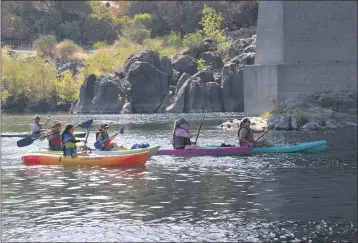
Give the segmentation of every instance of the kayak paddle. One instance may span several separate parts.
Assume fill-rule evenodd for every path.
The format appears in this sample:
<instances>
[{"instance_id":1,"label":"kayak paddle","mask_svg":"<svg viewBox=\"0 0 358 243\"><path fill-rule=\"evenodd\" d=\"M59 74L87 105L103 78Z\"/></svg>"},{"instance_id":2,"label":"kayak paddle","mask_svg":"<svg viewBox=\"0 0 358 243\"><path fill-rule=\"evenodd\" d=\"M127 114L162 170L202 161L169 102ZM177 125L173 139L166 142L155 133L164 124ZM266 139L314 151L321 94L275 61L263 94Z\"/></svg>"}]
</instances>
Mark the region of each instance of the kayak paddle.
<instances>
[{"instance_id":1,"label":"kayak paddle","mask_svg":"<svg viewBox=\"0 0 358 243\"><path fill-rule=\"evenodd\" d=\"M43 135L39 137L35 138L31 137L27 137L19 140L17 142L17 146L19 147L23 147L27 146L31 144L36 140L41 138L42 137L47 137L55 134L58 133L58 132L47 135ZM78 127L85 128L89 128L93 122L93 119L90 119L76 126L76 128Z\"/></svg>"},{"instance_id":2,"label":"kayak paddle","mask_svg":"<svg viewBox=\"0 0 358 243\"><path fill-rule=\"evenodd\" d=\"M277 123L272 126L267 130L255 141L253 142L255 143L260 139L269 131L277 125L280 121L277 122Z\"/></svg>"},{"instance_id":3,"label":"kayak paddle","mask_svg":"<svg viewBox=\"0 0 358 243\"><path fill-rule=\"evenodd\" d=\"M195 143L194 144L196 145L200 132L203 124L203 122L205 118L205 114L206 116L205 112L204 115L201 121L199 128L198 133L196 137ZM202 107L203 112L204 111L204 107Z\"/></svg>"}]
</instances>

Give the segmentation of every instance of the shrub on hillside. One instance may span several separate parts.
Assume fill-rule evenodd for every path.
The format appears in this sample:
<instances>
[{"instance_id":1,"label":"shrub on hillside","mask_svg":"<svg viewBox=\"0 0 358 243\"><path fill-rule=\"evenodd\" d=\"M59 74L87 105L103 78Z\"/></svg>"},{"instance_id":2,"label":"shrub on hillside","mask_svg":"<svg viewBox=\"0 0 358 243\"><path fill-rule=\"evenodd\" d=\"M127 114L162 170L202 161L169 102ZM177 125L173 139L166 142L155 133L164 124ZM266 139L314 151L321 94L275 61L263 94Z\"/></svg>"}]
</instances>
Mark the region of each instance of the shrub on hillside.
<instances>
[{"instance_id":1,"label":"shrub on hillside","mask_svg":"<svg viewBox=\"0 0 358 243\"><path fill-rule=\"evenodd\" d=\"M138 44L142 44L145 39L150 38L151 32L151 31L145 28L144 25L140 24L133 24L128 27L125 27L123 31L123 37L125 37Z\"/></svg>"},{"instance_id":2,"label":"shrub on hillside","mask_svg":"<svg viewBox=\"0 0 358 243\"><path fill-rule=\"evenodd\" d=\"M64 40L62 41L56 45L56 56L59 58L63 58L68 59L72 58L73 54L81 51L81 48L71 40Z\"/></svg>"},{"instance_id":3,"label":"shrub on hillside","mask_svg":"<svg viewBox=\"0 0 358 243\"><path fill-rule=\"evenodd\" d=\"M57 45L56 37L51 35L42 35L44 36L40 36L34 43L34 46L38 55L42 57L45 56L54 57L56 52L56 43Z\"/></svg>"},{"instance_id":4,"label":"shrub on hillside","mask_svg":"<svg viewBox=\"0 0 358 243\"><path fill-rule=\"evenodd\" d=\"M93 50L94 49L98 49L96 50L100 49L103 49L108 48L108 43L107 45L106 41L99 41L95 43L92 45Z\"/></svg>"},{"instance_id":5,"label":"shrub on hillside","mask_svg":"<svg viewBox=\"0 0 358 243\"><path fill-rule=\"evenodd\" d=\"M5 107L14 110L22 111L34 106L35 108L39 101L45 101L56 100L60 104L70 104L74 99L78 98L78 94L82 79L73 78L71 73L67 73L61 78L56 77L57 74L56 67L54 60L48 59L47 60L38 56L34 58L20 59L6 55L2 59L2 81L3 87L1 100Z\"/></svg>"},{"instance_id":6,"label":"shrub on hillside","mask_svg":"<svg viewBox=\"0 0 358 243\"><path fill-rule=\"evenodd\" d=\"M184 45L190 48L197 48L199 46L202 41L204 37L201 32L199 30L194 33L191 33L184 36L183 41Z\"/></svg>"}]
</instances>

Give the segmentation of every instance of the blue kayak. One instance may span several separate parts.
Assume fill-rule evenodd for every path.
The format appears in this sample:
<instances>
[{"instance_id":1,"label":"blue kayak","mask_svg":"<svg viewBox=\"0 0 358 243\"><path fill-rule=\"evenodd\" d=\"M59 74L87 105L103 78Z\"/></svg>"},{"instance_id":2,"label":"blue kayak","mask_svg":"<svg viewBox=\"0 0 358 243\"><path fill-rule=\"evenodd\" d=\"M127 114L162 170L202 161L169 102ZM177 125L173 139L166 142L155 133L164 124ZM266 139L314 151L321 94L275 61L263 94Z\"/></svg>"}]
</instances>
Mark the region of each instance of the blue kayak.
<instances>
[{"instance_id":1,"label":"blue kayak","mask_svg":"<svg viewBox=\"0 0 358 243\"><path fill-rule=\"evenodd\" d=\"M253 148L252 153L283 153L302 152L313 153L325 151L328 149L328 144L326 140L322 140L320 141L306 142L302 143L298 143L290 145L277 145L273 147L269 147Z\"/></svg>"},{"instance_id":2,"label":"blue kayak","mask_svg":"<svg viewBox=\"0 0 358 243\"><path fill-rule=\"evenodd\" d=\"M328 144L326 140L320 140L322 141L318 141L299 143L289 145L285 144L279 144L273 147L268 147L254 148L252 149L252 153L289 153L298 152L315 153L325 151L328 149ZM214 147L220 147L217 145L203 145L203 147L213 148Z\"/></svg>"}]
</instances>

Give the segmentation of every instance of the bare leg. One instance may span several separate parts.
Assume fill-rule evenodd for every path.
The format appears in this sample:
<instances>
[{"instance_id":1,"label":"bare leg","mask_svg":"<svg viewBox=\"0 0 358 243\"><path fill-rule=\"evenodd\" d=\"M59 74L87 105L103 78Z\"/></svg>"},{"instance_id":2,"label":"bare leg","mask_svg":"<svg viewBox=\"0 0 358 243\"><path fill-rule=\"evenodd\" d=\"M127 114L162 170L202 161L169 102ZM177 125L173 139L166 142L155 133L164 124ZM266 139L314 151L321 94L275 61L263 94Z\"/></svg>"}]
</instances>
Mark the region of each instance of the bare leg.
<instances>
[{"instance_id":1,"label":"bare leg","mask_svg":"<svg viewBox=\"0 0 358 243\"><path fill-rule=\"evenodd\" d=\"M119 146L115 143L111 143L110 145L110 149L114 151L121 150L127 150L129 149L123 146Z\"/></svg>"}]
</instances>

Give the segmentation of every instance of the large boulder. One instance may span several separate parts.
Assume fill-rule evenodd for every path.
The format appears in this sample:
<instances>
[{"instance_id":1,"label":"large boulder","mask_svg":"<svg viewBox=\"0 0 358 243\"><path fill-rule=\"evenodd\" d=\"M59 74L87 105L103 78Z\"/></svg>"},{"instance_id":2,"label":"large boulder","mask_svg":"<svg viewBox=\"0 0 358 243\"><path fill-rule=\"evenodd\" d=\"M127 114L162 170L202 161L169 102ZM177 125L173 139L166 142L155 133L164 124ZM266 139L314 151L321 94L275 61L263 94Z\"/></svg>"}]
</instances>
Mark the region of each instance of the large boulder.
<instances>
[{"instance_id":1,"label":"large boulder","mask_svg":"<svg viewBox=\"0 0 358 243\"><path fill-rule=\"evenodd\" d=\"M248 47L249 46L255 46L256 44L256 35L253 35L251 38L239 39L235 41L230 45L228 50L228 54L230 58L237 56L244 52L244 49ZM245 51L252 50L253 47L251 47Z\"/></svg>"},{"instance_id":2,"label":"large boulder","mask_svg":"<svg viewBox=\"0 0 358 243\"><path fill-rule=\"evenodd\" d=\"M189 75L184 73L180 79L173 95L171 103L168 105L165 111L169 113L181 113L185 111L185 104L187 99L187 95L189 88L191 80ZM183 83L180 82L182 81Z\"/></svg>"},{"instance_id":3,"label":"large boulder","mask_svg":"<svg viewBox=\"0 0 358 243\"><path fill-rule=\"evenodd\" d=\"M191 75L194 75L197 71L197 64L194 58L190 56L184 55L176 55L173 59L172 61L173 67L176 70L181 74L185 72Z\"/></svg>"},{"instance_id":4,"label":"large boulder","mask_svg":"<svg viewBox=\"0 0 358 243\"><path fill-rule=\"evenodd\" d=\"M96 95L92 102L91 113L120 113L125 102L126 94L124 93L116 82L105 79L99 80L96 83Z\"/></svg>"},{"instance_id":5,"label":"large boulder","mask_svg":"<svg viewBox=\"0 0 358 243\"><path fill-rule=\"evenodd\" d=\"M126 102L123 106L122 109L121 114L130 114L132 113L132 109L131 104L130 102Z\"/></svg>"},{"instance_id":6,"label":"large boulder","mask_svg":"<svg viewBox=\"0 0 358 243\"><path fill-rule=\"evenodd\" d=\"M131 65L136 62L146 62L155 67L159 70L164 72L163 67L163 65L159 55L158 52L157 52L153 50L147 50L135 55L132 55L129 57L127 59L124 66L124 71L126 74L129 70ZM166 63L165 63L166 65L168 64Z\"/></svg>"},{"instance_id":7,"label":"large boulder","mask_svg":"<svg viewBox=\"0 0 358 243\"><path fill-rule=\"evenodd\" d=\"M223 102L225 112L243 112L244 110L243 84L243 70L237 64L233 63L226 63L222 71L222 79L221 83Z\"/></svg>"},{"instance_id":8,"label":"large boulder","mask_svg":"<svg viewBox=\"0 0 358 243\"><path fill-rule=\"evenodd\" d=\"M205 85L207 98L209 109L212 112L220 112L224 111L223 103L222 98L221 89L220 85L215 82L206 82Z\"/></svg>"},{"instance_id":9,"label":"large boulder","mask_svg":"<svg viewBox=\"0 0 358 243\"><path fill-rule=\"evenodd\" d=\"M188 98L186 103L185 112L192 113L199 112L203 112L203 109L208 111L208 105L206 92L205 87L205 85L199 77L192 77L191 80L188 93Z\"/></svg>"},{"instance_id":10,"label":"large boulder","mask_svg":"<svg viewBox=\"0 0 358 243\"><path fill-rule=\"evenodd\" d=\"M80 97L77 103L77 107L75 110L79 113L89 113L91 109L92 101L94 97L95 92L94 94L95 83L97 79L97 75L91 74L86 77L86 78L81 86L80 91Z\"/></svg>"},{"instance_id":11,"label":"large boulder","mask_svg":"<svg viewBox=\"0 0 358 243\"><path fill-rule=\"evenodd\" d=\"M209 51L208 52L204 52L199 55L199 59L203 59L205 62L205 66L209 66L213 68L211 69L222 69L222 68L224 65L223 61L220 54L221 53Z\"/></svg>"},{"instance_id":12,"label":"large boulder","mask_svg":"<svg viewBox=\"0 0 358 243\"><path fill-rule=\"evenodd\" d=\"M130 85L129 98L132 105L133 112L138 113L155 113L160 106L163 100L168 92L168 83L169 79L167 74L161 71L155 67L146 62L140 62L138 61L131 64L129 69L126 75L125 79Z\"/></svg>"},{"instance_id":13,"label":"large boulder","mask_svg":"<svg viewBox=\"0 0 358 243\"><path fill-rule=\"evenodd\" d=\"M210 82L214 82L214 78L213 73L211 70L207 69L205 70L200 71L193 76L194 77L198 77L205 83Z\"/></svg>"},{"instance_id":14,"label":"large boulder","mask_svg":"<svg viewBox=\"0 0 358 243\"><path fill-rule=\"evenodd\" d=\"M162 66L162 70L160 70L167 74L169 78L171 78L173 73L173 67L171 61L168 57L165 56L161 58Z\"/></svg>"}]
</instances>

